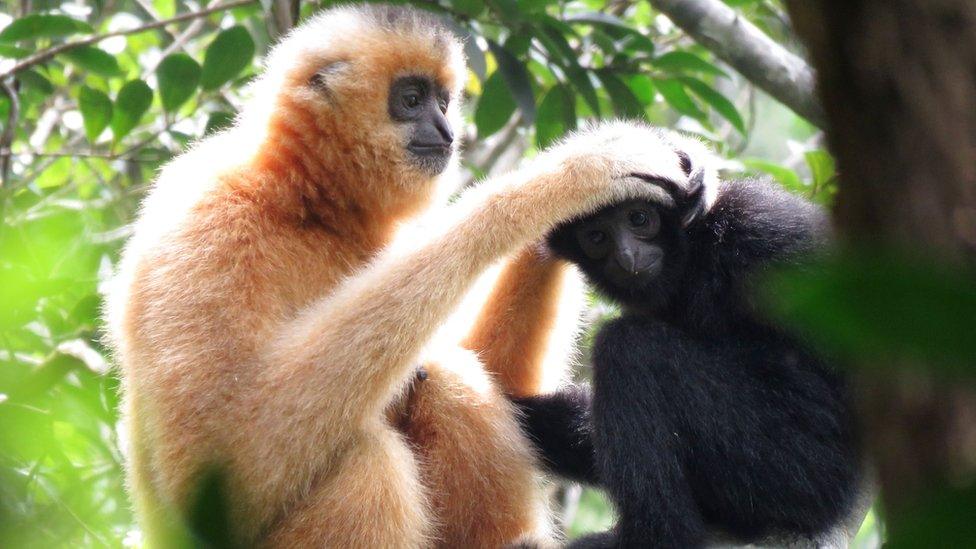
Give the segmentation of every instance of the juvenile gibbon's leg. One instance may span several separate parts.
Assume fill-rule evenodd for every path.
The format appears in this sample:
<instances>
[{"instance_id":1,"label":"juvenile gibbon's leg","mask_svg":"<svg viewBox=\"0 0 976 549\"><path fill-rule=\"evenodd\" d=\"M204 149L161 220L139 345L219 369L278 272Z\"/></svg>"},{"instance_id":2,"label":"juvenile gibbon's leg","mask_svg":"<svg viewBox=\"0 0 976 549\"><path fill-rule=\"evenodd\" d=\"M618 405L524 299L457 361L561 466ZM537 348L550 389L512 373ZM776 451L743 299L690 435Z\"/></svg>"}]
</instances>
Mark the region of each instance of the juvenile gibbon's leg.
<instances>
[{"instance_id":1,"label":"juvenile gibbon's leg","mask_svg":"<svg viewBox=\"0 0 976 549\"><path fill-rule=\"evenodd\" d=\"M533 244L526 247L509 260L496 282L492 292L481 311L471 332L461 345L477 353L487 371L494 375L495 380L507 395L515 397L537 394L542 390L546 352L549 347L569 348L568 342L551 340L558 338L573 338L578 321L574 318L566 333L553 333L560 314L578 317L579 312L575 310L561 311L563 288L570 276L568 262L548 255L540 245ZM568 367L569 356L565 356L559 361L562 368Z\"/></svg>"},{"instance_id":2,"label":"juvenile gibbon's leg","mask_svg":"<svg viewBox=\"0 0 976 549\"><path fill-rule=\"evenodd\" d=\"M649 333L628 319L619 319L602 328L594 347L593 443L596 449L596 464L600 478L618 510L619 518L614 530L579 540L570 547L645 547L649 543L664 548L700 547L707 533L704 519L694 498L682 458L683 443L674 420L675 411L656 378L657 373L645 354L647 345L638 345Z\"/></svg>"},{"instance_id":3,"label":"juvenile gibbon's leg","mask_svg":"<svg viewBox=\"0 0 976 549\"><path fill-rule=\"evenodd\" d=\"M625 316L603 327L594 348L593 438L600 477L621 513L615 533L620 547L642 546L652 539L660 547L700 547L709 533L706 524L721 524L723 531L741 540L754 541L765 531L786 531L814 537L838 523L849 502L836 500L837 486L854 486L858 483L857 460L849 448L836 443L838 423L823 421L818 411L841 405L828 387L831 377L774 375L789 360L802 360L787 343L778 349L774 343L763 349L765 359L743 351L752 347L740 339L703 341L665 323L635 316Z\"/></svg>"}]
</instances>

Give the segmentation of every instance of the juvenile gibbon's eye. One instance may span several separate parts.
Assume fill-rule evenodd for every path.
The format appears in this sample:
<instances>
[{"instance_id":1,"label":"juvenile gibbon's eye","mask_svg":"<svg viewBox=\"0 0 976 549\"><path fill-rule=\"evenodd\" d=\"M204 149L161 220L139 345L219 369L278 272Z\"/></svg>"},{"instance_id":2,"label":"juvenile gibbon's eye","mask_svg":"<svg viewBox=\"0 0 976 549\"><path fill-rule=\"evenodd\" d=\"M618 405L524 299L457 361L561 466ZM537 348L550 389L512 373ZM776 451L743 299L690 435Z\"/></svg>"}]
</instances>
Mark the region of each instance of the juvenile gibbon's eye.
<instances>
[{"instance_id":1,"label":"juvenile gibbon's eye","mask_svg":"<svg viewBox=\"0 0 976 549\"><path fill-rule=\"evenodd\" d=\"M629 220L632 226L637 227L645 226L648 222L648 217L646 213L642 211L638 210L634 210L629 213Z\"/></svg>"},{"instance_id":2,"label":"juvenile gibbon's eye","mask_svg":"<svg viewBox=\"0 0 976 549\"><path fill-rule=\"evenodd\" d=\"M597 230L591 230L586 235L587 240L594 244L600 244L606 240L606 235L603 231Z\"/></svg>"}]
</instances>

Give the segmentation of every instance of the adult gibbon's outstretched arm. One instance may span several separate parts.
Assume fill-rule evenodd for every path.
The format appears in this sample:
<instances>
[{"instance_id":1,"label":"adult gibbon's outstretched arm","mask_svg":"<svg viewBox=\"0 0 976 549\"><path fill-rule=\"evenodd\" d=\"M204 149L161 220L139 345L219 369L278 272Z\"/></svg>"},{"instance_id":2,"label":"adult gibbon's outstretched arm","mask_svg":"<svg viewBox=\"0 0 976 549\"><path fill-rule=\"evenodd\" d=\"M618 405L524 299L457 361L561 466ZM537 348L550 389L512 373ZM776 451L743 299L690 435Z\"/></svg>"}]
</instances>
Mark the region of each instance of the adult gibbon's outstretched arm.
<instances>
[{"instance_id":1,"label":"adult gibbon's outstretched arm","mask_svg":"<svg viewBox=\"0 0 976 549\"><path fill-rule=\"evenodd\" d=\"M427 243L411 252L380 258L358 276L339 286L333 294L309 306L294 320L284 324L266 346L262 359L267 365L249 399L242 402L240 421L269 435L259 442L242 436L237 447L238 459L257 460L270 448L290 447L289 452L254 482L280 485L279 475L293 475L310 467L309 457L355 443L357 433L382 417L383 410L411 379L422 348L479 274L494 261L543 236L560 221L589 212L598 206L628 197L659 196L657 189L631 174L640 173L683 178L675 155L670 166L644 147L623 146L628 143L647 143L641 127L618 125L605 127L578 136L542 157L520 172L480 185L448 210L449 223ZM287 400L262 401L263 395L290 394ZM251 488L256 496L266 492L259 485ZM303 437L297 440L290 433L301 430Z\"/></svg>"},{"instance_id":2,"label":"adult gibbon's outstretched arm","mask_svg":"<svg viewBox=\"0 0 976 549\"><path fill-rule=\"evenodd\" d=\"M562 336L574 337L575 329L569 334L554 333L563 300L562 291L569 277L569 264L551 255L538 242L527 246L510 259L496 281L493 289L481 311L471 332L462 343L463 347L477 352L486 370L492 374L505 393L513 397L536 394L542 389L544 371L543 362L547 347L555 343L550 340ZM578 310L561 312L578 316Z\"/></svg>"}]
</instances>

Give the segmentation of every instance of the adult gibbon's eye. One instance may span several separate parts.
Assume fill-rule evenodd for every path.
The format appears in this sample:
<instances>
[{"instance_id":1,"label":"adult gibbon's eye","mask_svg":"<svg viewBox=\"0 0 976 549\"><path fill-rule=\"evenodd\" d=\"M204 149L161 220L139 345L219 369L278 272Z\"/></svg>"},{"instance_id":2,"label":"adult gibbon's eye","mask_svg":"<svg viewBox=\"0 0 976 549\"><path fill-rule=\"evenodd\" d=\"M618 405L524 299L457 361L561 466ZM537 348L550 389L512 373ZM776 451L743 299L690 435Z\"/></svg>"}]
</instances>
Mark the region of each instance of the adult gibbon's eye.
<instances>
[{"instance_id":1,"label":"adult gibbon's eye","mask_svg":"<svg viewBox=\"0 0 976 549\"><path fill-rule=\"evenodd\" d=\"M629 213L629 220L632 226L638 227L646 225L648 222L648 217L646 213L640 210L636 210Z\"/></svg>"},{"instance_id":2,"label":"adult gibbon's eye","mask_svg":"<svg viewBox=\"0 0 976 549\"><path fill-rule=\"evenodd\" d=\"M407 92L403 97L403 102L406 107L411 108L416 108L421 102L421 98L419 94L415 92Z\"/></svg>"},{"instance_id":3,"label":"adult gibbon's eye","mask_svg":"<svg viewBox=\"0 0 976 549\"><path fill-rule=\"evenodd\" d=\"M595 244L599 244L605 241L607 235L602 231L594 230L587 233L586 237L591 243Z\"/></svg>"}]
</instances>

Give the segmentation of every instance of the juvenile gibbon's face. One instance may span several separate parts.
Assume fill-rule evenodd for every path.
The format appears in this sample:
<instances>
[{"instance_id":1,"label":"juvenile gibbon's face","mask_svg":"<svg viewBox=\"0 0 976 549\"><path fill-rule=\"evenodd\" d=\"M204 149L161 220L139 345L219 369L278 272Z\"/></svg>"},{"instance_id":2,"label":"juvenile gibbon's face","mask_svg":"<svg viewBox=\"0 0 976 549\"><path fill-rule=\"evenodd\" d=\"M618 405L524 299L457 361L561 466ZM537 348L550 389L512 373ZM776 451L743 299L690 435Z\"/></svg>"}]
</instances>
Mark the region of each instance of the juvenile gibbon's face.
<instances>
[{"instance_id":1,"label":"juvenile gibbon's face","mask_svg":"<svg viewBox=\"0 0 976 549\"><path fill-rule=\"evenodd\" d=\"M685 260L687 246L679 215L673 210L644 200L631 200L607 207L587 217L561 225L550 234L548 242L554 253L578 265L593 285L608 297L633 306L654 308L661 305L676 285Z\"/></svg>"},{"instance_id":2,"label":"juvenile gibbon's face","mask_svg":"<svg viewBox=\"0 0 976 549\"><path fill-rule=\"evenodd\" d=\"M454 136L447 114L450 100L450 92L429 77L420 75L401 76L394 80L390 87L388 97L388 114L395 123L406 125L407 144L405 145L409 161L427 174L436 175L443 171L450 161Z\"/></svg>"}]
</instances>

